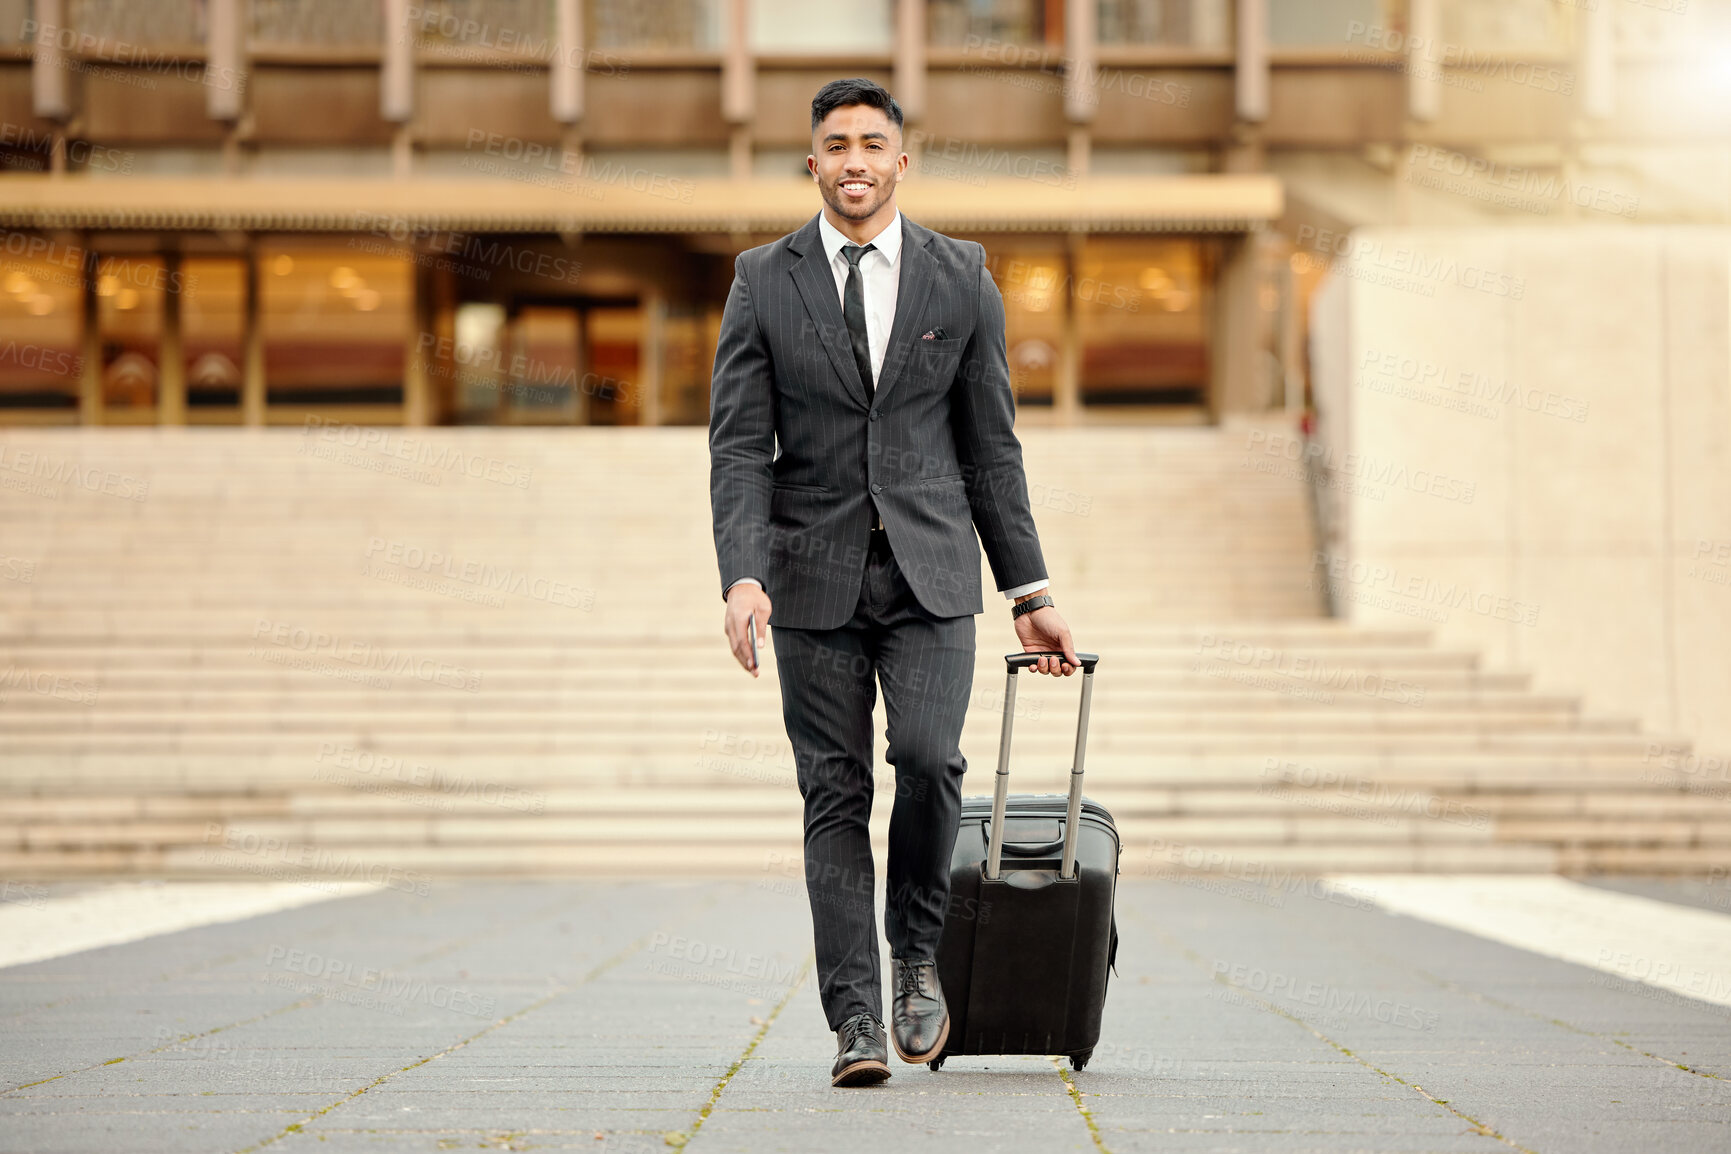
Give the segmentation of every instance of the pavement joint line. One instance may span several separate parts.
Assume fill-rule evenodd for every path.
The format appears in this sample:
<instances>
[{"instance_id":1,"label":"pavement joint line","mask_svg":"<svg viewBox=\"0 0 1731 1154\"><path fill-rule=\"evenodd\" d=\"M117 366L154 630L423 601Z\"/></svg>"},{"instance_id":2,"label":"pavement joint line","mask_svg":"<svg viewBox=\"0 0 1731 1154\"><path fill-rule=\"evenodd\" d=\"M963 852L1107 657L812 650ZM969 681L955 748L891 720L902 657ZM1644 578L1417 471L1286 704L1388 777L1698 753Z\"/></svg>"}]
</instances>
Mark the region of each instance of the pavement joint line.
<instances>
[{"instance_id":1,"label":"pavement joint line","mask_svg":"<svg viewBox=\"0 0 1731 1154\"><path fill-rule=\"evenodd\" d=\"M1265 1006L1267 1010L1303 1028L1324 1043L1372 1072L1406 1087L1465 1122L1481 1135L1494 1139L1524 1154L1539 1154L1534 1150L1515 1141L1456 1107L1448 1100L1439 1098L1415 1083L1377 1066L1352 1050L1319 1031L1314 1026L1275 1003L1250 991L1233 985L1221 975L1215 973L1205 958L1158 926L1134 907L1125 907L1131 917L1145 926L1167 945L1208 973L1212 981Z\"/></svg>"},{"instance_id":2,"label":"pavement joint line","mask_svg":"<svg viewBox=\"0 0 1731 1154\"><path fill-rule=\"evenodd\" d=\"M1413 971L1421 977L1450 992L1547 1023L1580 1035L1615 1044L1633 1053L1650 1058L1664 1065L1711 1080L1728 1081L1724 1076L1707 1070L1703 1070L1635 1046L1613 1035L1592 1030L1463 986L1456 982L1433 975L1421 968L1413 967Z\"/></svg>"},{"instance_id":3,"label":"pavement joint line","mask_svg":"<svg viewBox=\"0 0 1731 1154\"><path fill-rule=\"evenodd\" d=\"M1075 1083L1071 1072L1065 1068L1056 1056L1050 1058L1087 1128L1095 1147L1104 1154L1113 1154L1104 1143L1096 1121L1084 1103L1081 1092Z\"/></svg>"},{"instance_id":4,"label":"pavement joint line","mask_svg":"<svg viewBox=\"0 0 1731 1154\"><path fill-rule=\"evenodd\" d=\"M1334 887L1351 887L1389 914L1413 918L1669 993L1731 1009L1731 919L1716 911L1661 901L1641 894L1582 885L1574 879L1554 874L1346 874L1328 874L1323 881ZM1631 973L1638 959L1647 961L1646 973Z\"/></svg>"},{"instance_id":5,"label":"pavement joint line","mask_svg":"<svg viewBox=\"0 0 1731 1154\"><path fill-rule=\"evenodd\" d=\"M496 1020L474 1033L428 1056L383 1074L347 1095L260 1141L239 1150L235 1154L250 1154L304 1129L306 1125L388 1081L399 1074L421 1067L465 1047L470 1043L542 1008L575 989L591 981L643 948L652 938L654 930L645 933L596 965L570 985L555 990L516 1012Z\"/></svg>"},{"instance_id":6,"label":"pavement joint line","mask_svg":"<svg viewBox=\"0 0 1731 1154\"><path fill-rule=\"evenodd\" d=\"M744 1065L775 1023L782 1011L803 986L815 961L815 953L807 955L795 980L781 1000L766 1017L758 1031L713 1088L709 1100L700 1110L698 1116L688 1130L668 1132L664 1135L664 1143L675 1149L684 1149L699 1132L733 1077Z\"/></svg>"},{"instance_id":7,"label":"pavement joint line","mask_svg":"<svg viewBox=\"0 0 1731 1154\"><path fill-rule=\"evenodd\" d=\"M240 1020L215 1027L209 1030L185 1035L161 1045L132 1054L92 1063L86 1066L64 1071L46 1078L14 1086L0 1092L2 1096L49 1083L62 1078L139 1058L178 1046L188 1041L212 1035L258 1022L272 1017L315 1004L323 999L316 997L308 997Z\"/></svg>"},{"instance_id":8,"label":"pavement joint line","mask_svg":"<svg viewBox=\"0 0 1731 1154\"><path fill-rule=\"evenodd\" d=\"M1434 974L1386 951L1367 946L1361 941L1352 941L1347 944L1362 956L1377 960L1394 968L1412 973L1446 991L1559 1027L1582 1036L1613 1043L1629 1051L1683 1071L1716 1081L1727 1081L1724 1076L1694 1067L1634 1046L1612 1035L1594 1031L1467 987L1457 982ZM1287 929L1301 933L1332 948L1339 949L1338 939L1325 938L1309 924L1296 918ZM1712 1003L1701 1002L1702 1006L1723 1010ZM1688 996L1664 990L1674 997L1684 998Z\"/></svg>"},{"instance_id":9,"label":"pavement joint line","mask_svg":"<svg viewBox=\"0 0 1731 1154\"><path fill-rule=\"evenodd\" d=\"M625 1135L651 1137L660 1137L663 1131L634 1128L613 1128L601 1130L593 1126L582 1126L571 1128L532 1127L506 1132L496 1128L474 1127L451 1127L447 1128L374 1126L362 1128L327 1127L319 1133L326 1135L391 1135L442 1136L461 1135L482 1137L493 1136L496 1142L499 1136L506 1133L526 1138L571 1135L587 1135L603 1141L602 1135Z\"/></svg>"},{"instance_id":10,"label":"pavement joint line","mask_svg":"<svg viewBox=\"0 0 1731 1154\"><path fill-rule=\"evenodd\" d=\"M0 1096L46 1084L58 1079L168 1050L188 1042L261 1021L274 1016L328 1001L324 995L313 995L250 1017L202 1031L186 1034L154 1047L59 1073L50 1077L0 1090ZM496 932L498 927L491 925L486 929L459 937L404 960L398 965L414 965ZM549 903L533 912L515 920L515 924L539 918L549 910L571 903L570 897ZM152 980L157 981L167 980L176 974L197 969L195 965ZM576 905L589 896L586 892ZM38 1009L51 1008L55 1003ZM225 955L226 959L240 955Z\"/></svg>"}]
</instances>

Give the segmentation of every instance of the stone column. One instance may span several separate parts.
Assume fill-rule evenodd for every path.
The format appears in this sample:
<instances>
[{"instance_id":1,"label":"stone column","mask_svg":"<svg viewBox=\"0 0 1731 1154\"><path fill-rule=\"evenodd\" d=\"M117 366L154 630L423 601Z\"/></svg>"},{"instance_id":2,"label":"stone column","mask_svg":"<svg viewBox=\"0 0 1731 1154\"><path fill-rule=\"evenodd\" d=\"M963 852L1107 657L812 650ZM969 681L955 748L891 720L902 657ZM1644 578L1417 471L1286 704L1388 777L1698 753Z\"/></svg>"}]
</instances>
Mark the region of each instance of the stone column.
<instances>
[{"instance_id":1,"label":"stone column","mask_svg":"<svg viewBox=\"0 0 1731 1154\"><path fill-rule=\"evenodd\" d=\"M159 343L159 363L157 408L159 424L179 426L187 424L187 402L186 371L182 333L181 255L171 250L164 255L164 287L162 325Z\"/></svg>"},{"instance_id":2,"label":"stone column","mask_svg":"<svg viewBox=\"0 0 1731 1154\"><path fill-rule=\"evenodd\" d=\"M920 122L925 114L927 21L925 0L897 0L895 27L893 74L894 93L907 121Z\"/></svg>"},{"instance_id":3,"label":"stone column","mask_svg":"<svg viewBox=\"0 0 1731 1154\"><path fill-rule=\"evenodd\" d=\"M555 54L550 62L550 98L552 117L564 125L574 125L582 119L585 100L586 48L579 0L554 0Z\"/></svg>"},{"instance_id":4,"label":"stone column","mask_svg":"<svg viewBox=\"0 0 1731 1154\"><path fill-rule=\"evenodd\" d=\"M104 405L102 374L103 367L100 334L100 309L97 285L99 274L99 258L91 251L88 233L80 238L82 252L81 367L79 397L79 423L85 425L99 425L103 423Z\"/></svg>"},{"instance_id":5,"label":"stone column","mask_svg":"<svg viewBox=\"0 0 1731 1154\"><path fill-rule=\"evenodd\" d=\"M644 292L641 305L642 313L639 359L639 423L645 426L659 426L662 422L662 397L664 384L667 304L665 295L658 286Z\"/></svg>"},{"instance_id":6,"label":"stone column","mask_svg":"<svg viewBox=\"0 0 1731 1154\"><path fill-rule=\"evenodd\" d=\"M32 67L32 87L33 109L36 116L46 120L65 121L71 113L68 91L68 76L58 38L66 31L63 0L35 0L34 17L36 23Z\"/></svg>"},{"instance_id":7,"label":"stone column","mask_svg":"<svg viewBox=\"0 0 1731 1154\"><path fill-rule=\"evenodd\" d=\"M1440 27L1439 0L1409 0L1409 19L1407 40L1405 44L1409 117L1414 121L1431 122L1439 117L1442 92L1442 59L1436 48Z\"/></svg>"},{"instance_id":8,"label":"stone column","mask_svg":"<svg viewBox=\"0 0 1731 1154\"><path fill-rule=\"evenodd\" d=\"M263 338L261 320L262 308L257 246L248 244L244 262L244 299L243 306L241 411L243 426L256 427L264 426L267 400Z\"/></svg>"},{"instance_id":9,"label":"stone column","mask_svg":"<svg viewBox=\"0 0 1731 1154\"><path fill-rule=\"evenodd\" d=\"M1259 123L1267 118L1269 94L1269 72L1267 30L1267 0L1237 0L1237 17L1235 83L1235 109L1239 120Z\"/></svg>"},{"instance_id":10,"label":"stone column","mask_svg":"<svg viewBox=\"0 0 1731 1154\"><path fill-rule=\"evenodd\" d=\"M749 44L749 0L723 0L724 10L722 81L722 112L724 120L731 126L730 149L730 174L733 179L742 181L751 179L753 163L753 141L751 125L755 110L755 67Z\"/></svg>"},{"instance_id":11,"label":"stone column","mask_svg":"<svg viewBox=\"0 0 1731 1154\"><path fill-rule=\"evenodd\" d=\"M1257 381L1260 346L1258 330L1259 310L1255 234L1241 234L1224 240L1215 277L1210 355L1210 403L1214 414L1254 412L1264 409L1266 399L1258 394Z\"/></svg>"},{"instance_id":12,"label":"stone column","mask_svg":"<svg viewBox=\"0 0 1731 1154\"><path fill-rule=\"evenodd\" d=\"M1053 406L1055 422L1060 425L1072 425L1078 422L1081 409L1080 386L1084 349L1075 286L1084 251L1085 233L1071 232L1067 238L1065 251L1059 263L1060 282L1056 287L1062 311L1062 334L1053 385Z\"/></svg>"},{"instance_id":13,"label":"stone column","mask_svg":"<svg viewBox=\"0 0 1731 1154\"><path fill-rule=\"evenodd\" d=\"M245 37L243 0L209 0L207 14L205 83L207 114L213 120L234 121L240 118L244 108L244 67Z\"/></svg>"},{"instance_id":14,"label":"stone column","mask_svg":"<svg viewBox=\"0 0 1731 1154\"><path fill-rule=\"evenodd\" d=\"M428 342L422 336L431 332L430 295L426 271L413 261L414 251L411 247L409 254L411 261L408 277L410 287L409 330L405 338L405 366L403 397L403 425L414 427L425 426L432 423L432 403L426 351Z\"/></svg>"}]
</instances>

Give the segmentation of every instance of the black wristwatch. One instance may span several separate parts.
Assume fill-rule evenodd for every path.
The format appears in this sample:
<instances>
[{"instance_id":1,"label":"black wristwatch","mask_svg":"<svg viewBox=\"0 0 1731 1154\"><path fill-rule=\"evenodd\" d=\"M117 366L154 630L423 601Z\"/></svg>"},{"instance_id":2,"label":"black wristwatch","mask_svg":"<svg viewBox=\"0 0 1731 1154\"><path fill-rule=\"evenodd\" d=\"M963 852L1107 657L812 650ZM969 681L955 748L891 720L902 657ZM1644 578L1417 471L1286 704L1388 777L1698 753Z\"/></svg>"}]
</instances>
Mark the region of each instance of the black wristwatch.
<instances>
[{"instance_id":1,"label":"black wristwatch","mask_svg":"<svg viewBox=\"0 0 1731 1154\"><path fill-rule=\"evenodd\" d=\"M1016 619L1042 608L1055 605L1053 598L1045 593L1041 593L1014 605L1012 609L1012 620Z\"/></svg>"}]
</instances>

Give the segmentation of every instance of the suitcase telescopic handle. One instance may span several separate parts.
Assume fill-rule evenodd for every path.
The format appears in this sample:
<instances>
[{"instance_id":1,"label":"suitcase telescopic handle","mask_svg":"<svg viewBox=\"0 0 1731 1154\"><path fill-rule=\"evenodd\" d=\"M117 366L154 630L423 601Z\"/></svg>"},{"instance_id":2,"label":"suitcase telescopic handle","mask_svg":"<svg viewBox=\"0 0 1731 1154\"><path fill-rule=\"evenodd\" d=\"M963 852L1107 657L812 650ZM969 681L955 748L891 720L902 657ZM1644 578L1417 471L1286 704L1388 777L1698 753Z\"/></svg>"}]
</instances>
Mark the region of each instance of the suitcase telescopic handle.
<instances>
[{"instance_id":1,"label":"suitcase telescopic handle","mask_svg":"<svg viewBox=\"0 0 1731 1154\"><path fill-rule=\"evenodd\" d=\"M1060 651L1032 651L1006 655L1006 663L1009 671L1013 673L1020 669L1032 667L1043 657L1065 658L1065 654ZM1092 672L1098 660L1098 655L1086 653L1077 653L1076 656L1080 662L1084 672Z\"/></svg>"},{"instance_id":2,"label":"suitcase telescopic handle","mask_svg":"<svg viewBox=\"0 0 1731 1154\"><path fill-rule=\"evenodd\" d=\"M1008 789L1009 761L1018 675L1021 669L1033 666L1041 656L1064 656L1056 652L1025 652L1006 655L1006 685L998 762L996 773L986 868L986 877L995 880L1000 877ZM1075 876L1076 839L1080 816L1085 752L1094 671L1099 657L1095 654L1076 653L1084 669L1073 760L1071 769L1060 876L1066 879Z\"/></svg>"}]
</instances>

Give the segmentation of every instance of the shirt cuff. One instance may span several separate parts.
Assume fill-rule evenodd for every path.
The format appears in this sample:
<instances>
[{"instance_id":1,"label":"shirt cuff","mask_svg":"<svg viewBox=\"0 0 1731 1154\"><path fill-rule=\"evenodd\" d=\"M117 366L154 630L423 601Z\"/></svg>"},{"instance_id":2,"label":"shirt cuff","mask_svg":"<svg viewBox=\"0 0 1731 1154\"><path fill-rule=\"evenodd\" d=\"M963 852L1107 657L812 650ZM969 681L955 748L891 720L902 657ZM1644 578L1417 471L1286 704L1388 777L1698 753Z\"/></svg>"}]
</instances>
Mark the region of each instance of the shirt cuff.
<instances>
[{"instance_id":1,"label":"shirt cuff","mask_svg":"<svg viewBox=\"0 0 1731 1154\"><path fill-rule=\"evenodd\" d=\"M724 591L724 597L731 592L732 588L741 584L748 584L755 585L761 589L763 587L761 581L750 577L738 578L732 583L728 585Z\"/></svg>"},{"instance_id":2,"label":"shirt cuff","mask_svg":"<svg viewBox=\"0 0 1731 1154\"><path fill-rule=\"evenodd\" d=\"M1017 586L1003 591L1006 598L1013 600L1017 597L1037 592L1049 586L1049 579L1041 579L1036 581Z\"/></svg>"}]
</instances>

